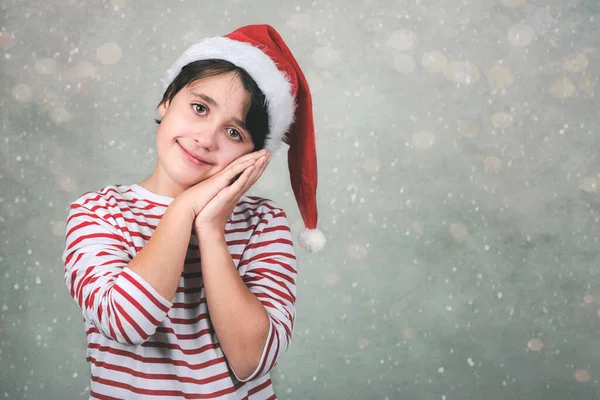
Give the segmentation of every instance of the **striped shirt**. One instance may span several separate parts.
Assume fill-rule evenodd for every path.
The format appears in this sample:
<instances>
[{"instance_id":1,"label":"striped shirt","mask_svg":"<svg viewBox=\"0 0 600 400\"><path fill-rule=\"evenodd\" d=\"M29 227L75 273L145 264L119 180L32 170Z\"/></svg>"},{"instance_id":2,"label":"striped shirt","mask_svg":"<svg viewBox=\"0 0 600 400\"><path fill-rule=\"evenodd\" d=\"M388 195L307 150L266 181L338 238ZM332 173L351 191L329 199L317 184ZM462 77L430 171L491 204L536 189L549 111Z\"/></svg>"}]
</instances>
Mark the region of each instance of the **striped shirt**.
<instances>
[{"instance_id":1,"label":"striped shirt","mask_svg":"<svg viewBox=\"0 0 600 400\"><path fill-rule=\"evenodd\" d=\"M82 311L87 339L87 357L91 370L90 398L105 399L214 399L275 399L269 372L290 344L295 316L296 277L295 258L289 226L284 211L273 202L263 198L243 196L226 224L225 236L229 250L240 275L247 286L263 304L269 316L270 328L258 367L247 379L239 380L229 366L212 326L207 306L200 265L200 256L196 236L192 233L179 286L173 299L165 299L144 280L127 266L150 238L172 199L154 194L138 185L116 185L85 194L71 204L67 224L64 257L66 286Z\"/></svg>"}]
</instances>

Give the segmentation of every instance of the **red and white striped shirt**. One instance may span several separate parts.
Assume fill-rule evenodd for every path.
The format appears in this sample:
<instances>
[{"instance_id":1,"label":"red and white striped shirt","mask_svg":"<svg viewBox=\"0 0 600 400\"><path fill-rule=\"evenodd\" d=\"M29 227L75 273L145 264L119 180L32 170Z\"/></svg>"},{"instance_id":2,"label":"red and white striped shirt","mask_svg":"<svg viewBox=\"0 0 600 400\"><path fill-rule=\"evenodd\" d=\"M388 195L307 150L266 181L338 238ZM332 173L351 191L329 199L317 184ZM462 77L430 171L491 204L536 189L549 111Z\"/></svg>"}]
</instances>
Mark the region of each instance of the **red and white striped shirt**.
<instances>
[{"instance_id":1,"label":"red and white striped shirt","mask_svg":"<svg viewBox=\"0 0 600 400\"><path fill-rule=\"evenodd\" d=\"M154 194L138 185L105 186L101 191L87 193L71 204L67 225L65 250L63 257L66 283L71 295L82 309L88 345L87 358L91 367L91 398L105 399L156 398L183 399L275 399L269 372L290 344L295 316L296 277L295 258L289 226L284 211L270 200L244 196L235 208L226 225L225 237L234 262L246 285L264 305L270 320L270 329L258 368L245 380L238 379L229 367L210 321L201 272L199 251L195 234L190 241L182 274L174 300L165 299L145 281L127 266L150 238L172 199Z\"/></svg>"}]
</instances>

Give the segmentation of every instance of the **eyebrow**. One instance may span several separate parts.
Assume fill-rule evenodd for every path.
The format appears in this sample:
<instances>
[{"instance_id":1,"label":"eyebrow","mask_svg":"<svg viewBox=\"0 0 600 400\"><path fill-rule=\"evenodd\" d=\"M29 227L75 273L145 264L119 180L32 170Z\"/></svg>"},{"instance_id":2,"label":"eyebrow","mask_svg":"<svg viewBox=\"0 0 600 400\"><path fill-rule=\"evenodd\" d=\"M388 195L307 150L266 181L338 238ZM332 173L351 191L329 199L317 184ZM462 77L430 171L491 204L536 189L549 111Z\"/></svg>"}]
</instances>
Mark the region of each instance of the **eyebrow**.
<instances>
[{"instance_id":1,"label":"eyebrow","mask_svg":"<svg viewBox=\"0 0 600 400\"><path fill-rule=\"evenodd\" d=\"M190 91L189 93L195 97L199 98L205 101L210 105L216 108L220 107L219 106L217 102L212 98L211 97L201 93L198 93ZM246 132L250 133L244 121L234 117L233 119L235 123L243 128Z\"/></svg>"},{"instance_id":2,"label":"eyebrow","mask_svg":"<svg viewBox=\"0 0 600 400\"><path fill-rule=\"evenodd\" d=\"M202 99L212 106L214 107L218 107L218 105L216 101L210 97L204 94L192 92L188 92L191 94L195 97Z\"/></svg>"}]
</instances>

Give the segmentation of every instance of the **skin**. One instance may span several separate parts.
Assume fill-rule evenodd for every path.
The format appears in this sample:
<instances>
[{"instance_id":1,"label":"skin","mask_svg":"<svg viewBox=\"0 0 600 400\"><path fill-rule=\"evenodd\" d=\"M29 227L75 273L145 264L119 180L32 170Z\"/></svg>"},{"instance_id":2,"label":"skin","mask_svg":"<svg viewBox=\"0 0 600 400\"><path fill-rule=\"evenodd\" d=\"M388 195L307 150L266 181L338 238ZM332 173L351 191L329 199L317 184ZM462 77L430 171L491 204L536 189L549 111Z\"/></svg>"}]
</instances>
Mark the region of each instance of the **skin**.
<instances>
[{"instance_id":1,"label":"skin","mask_svg":"<svg viewBox=\"0 0 600 400\"><path fill-rule=\"evenodd\" d=\"M172 300L178 287L192 230L196 232L202 259L201 268L210 317L221 347L232 369L240 380L249 377L257 368L269 331L269 318L263 305L246 286L239 275L228 249L224 234L226 221L240 199L262 174L271 157L266 150L252 152L254 146L251 135L243 125L250 101L250 94L244 89L240 80L233 74L224 74L199 80L184 88L170 101L160 105L158 109L162 119L158 129L156 141L158 160L152 175L139 185L155 193L174 198L149 241L128 266L149 283L166 299ZM203 158L207 163L194 162L188 154Z\"/></svg>"}]
</instances>

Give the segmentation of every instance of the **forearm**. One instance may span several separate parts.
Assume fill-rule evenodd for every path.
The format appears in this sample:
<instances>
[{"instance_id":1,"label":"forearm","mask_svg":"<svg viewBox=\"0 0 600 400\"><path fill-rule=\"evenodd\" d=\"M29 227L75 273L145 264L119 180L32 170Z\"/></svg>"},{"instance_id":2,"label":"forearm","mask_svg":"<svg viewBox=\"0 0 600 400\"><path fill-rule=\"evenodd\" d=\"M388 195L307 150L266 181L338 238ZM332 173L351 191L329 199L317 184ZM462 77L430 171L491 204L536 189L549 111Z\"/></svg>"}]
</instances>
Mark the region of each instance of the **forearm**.
<instances>
[{"instance_id":1,"label":"forearm","mask_svg":"<svg viewBox=\"0 0 600 400\"><path fill-rule=\"evenodd\" d=\"M201 266L208 307L211 320L223 351L236 375L241 379L245 379L252 374L257 367L268 335L270 322L266 311L262 304L246 286L240 277L230 254L222 231L205 229L198 232L200 252L202 260Z\"/></svg>"},{"instance_id":2,"label":"forearm","mask_svg":"<svg viewBox=\"0 0 600 400\"><path fill-rule=\"evenodd\" d=\"M139 275L168 301L172 301L178 287L190 239L194 216L190 211L175 199L167 209L151 238L127 266Z\"/></svg>"}]
</instances>

